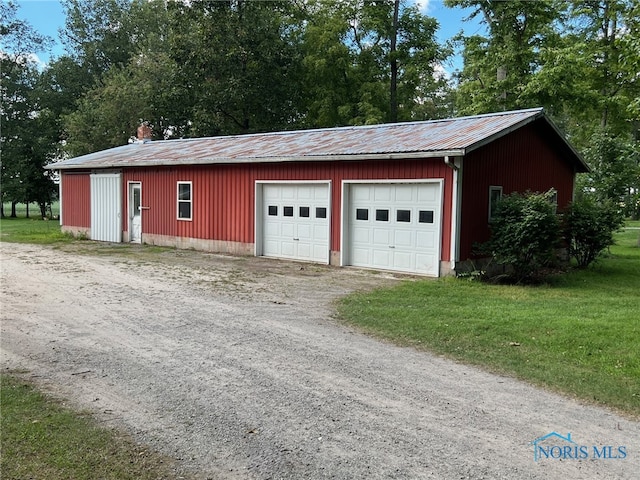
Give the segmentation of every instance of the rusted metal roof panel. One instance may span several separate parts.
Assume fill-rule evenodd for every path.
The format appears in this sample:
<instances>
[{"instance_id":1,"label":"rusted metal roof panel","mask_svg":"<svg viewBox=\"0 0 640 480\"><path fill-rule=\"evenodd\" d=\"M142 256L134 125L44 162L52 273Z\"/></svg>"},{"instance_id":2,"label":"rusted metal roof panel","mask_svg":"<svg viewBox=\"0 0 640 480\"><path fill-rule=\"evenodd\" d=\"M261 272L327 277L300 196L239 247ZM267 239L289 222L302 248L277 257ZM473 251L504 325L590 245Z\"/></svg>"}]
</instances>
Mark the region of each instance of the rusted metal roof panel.
<instances>
[{"instance_id":1,"label":"rusted metal roof panel","mask_svg":"<svg viewBox=\"0 0 640 480\"><path fill-rule=\"evenodd\" d=\"M545 116L541 108L431 121L390 124L229 136L145 142L127 145L85 155L49 165L49 169L104 168L117 168L142 166L197 165L210 164L265 163L270 162L367 159L386 159L421 156L463 155L474 148L537 119Z\"/></svg>"}]
</instances>

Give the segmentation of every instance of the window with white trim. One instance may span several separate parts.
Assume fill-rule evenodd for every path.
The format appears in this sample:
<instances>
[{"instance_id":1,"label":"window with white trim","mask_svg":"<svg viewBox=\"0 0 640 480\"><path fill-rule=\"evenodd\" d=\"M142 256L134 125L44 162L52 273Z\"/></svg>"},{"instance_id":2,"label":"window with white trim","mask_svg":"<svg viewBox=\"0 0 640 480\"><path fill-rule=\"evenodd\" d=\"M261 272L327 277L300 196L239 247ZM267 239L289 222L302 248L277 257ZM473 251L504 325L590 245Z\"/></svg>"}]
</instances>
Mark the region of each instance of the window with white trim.
<instances>
[{"instance_id":1,"label":"window with white trim","mask_svg":"<svg viewBox=\"0 0 640 480\"><path fill-rule=\"evenodd\" d=\"M496 211L497 205L501 198L503 193L503 186L489 186L489 205L488 218L491 222Z\"/></svg>"},{"instance_id":2,"label":"window with white trim","mask_svg":"<svg viewBox=\"0 0 640 480\"><path fill-rule=\"evenodd\" d=\"M177 220L192 220L192 181L179 181L177 184Z\"/></svg>"}]
</instances>

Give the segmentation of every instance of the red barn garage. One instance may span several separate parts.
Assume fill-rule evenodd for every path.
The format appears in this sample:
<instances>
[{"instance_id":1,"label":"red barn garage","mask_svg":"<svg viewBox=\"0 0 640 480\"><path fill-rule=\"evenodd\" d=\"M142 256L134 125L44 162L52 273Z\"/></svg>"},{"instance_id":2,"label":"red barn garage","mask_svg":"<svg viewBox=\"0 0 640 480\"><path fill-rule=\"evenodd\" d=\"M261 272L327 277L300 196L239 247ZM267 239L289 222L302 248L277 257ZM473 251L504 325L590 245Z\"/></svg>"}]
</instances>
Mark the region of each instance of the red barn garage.
<instances>
[{"instance_id":1,"label":"red barn garage","mask_svg":"<svg viewBox=\"0 0 640 480\"><path fill-rule=\"evenodd\" d=\"M61 222L63 230L101 241L132 242L372 268L437 276L451 273L472 255L472 244L488 239L490 206L504 193L556 189L559 209L572 201L575 173L588 171L586 165L540 108L525 110L434 121L166 141L146 140L52 164L48 168L61 171Z\"/></svg>"}]
</instances>

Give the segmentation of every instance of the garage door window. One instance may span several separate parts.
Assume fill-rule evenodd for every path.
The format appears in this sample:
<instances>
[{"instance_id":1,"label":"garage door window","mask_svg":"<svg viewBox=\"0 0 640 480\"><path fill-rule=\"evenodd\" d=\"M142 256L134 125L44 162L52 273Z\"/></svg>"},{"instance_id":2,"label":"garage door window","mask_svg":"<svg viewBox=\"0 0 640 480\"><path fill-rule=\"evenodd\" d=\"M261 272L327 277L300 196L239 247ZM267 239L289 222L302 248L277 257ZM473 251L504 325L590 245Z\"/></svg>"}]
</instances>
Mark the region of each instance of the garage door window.
<instances>
[{"instance_id":1,"label":"garage door window","mask_svg":"<svg viewBox=\"0 0 640 480\"><path fill-rule=\"evenodd\" d=\"M192 182L177 182L177 191L178 203L177 207L178 213L178 220L192 220Z\"/></svg>"},{"instance_id":2,"label":"garage door window","mask_svg":"<svg viewBox=\"0 0 640 480\"><path fill-rule=\"evenodd\" d=\"M293 217L293 212L294 210L292 206L287 206L283 207L283 215L286 217Z\"/></svg>"},{"instance_id":3,"label":"garage door window","mask_svg":"<svg viewBox=\"0 0 640 480\"><path fill-rule=\"evenodd\" d=\"M309 207L305 207L301 206L299 209L299 217L304 218L308 218L310 215L310 211Z\"/></svg>"},{"instance_id":4,"label":"garage door window","mask_svg":"<svg viewBox=\"0 0 640 480\"><path fill-rule=\"evenodd\" d=\"M316 218L322 218L322 219L326 218L327 214L327 209L324 207L316 207Z\"/></svg>"},{"instance_id":5,"label":"garage door window","mask_svg":"<svg viewBox=\"0 0 640 480\"><path fill-rule=\"evenodd\" d=\"M430 210L428 211L419 211L419 223L433 223L434 221L434 212Z\"/></svg>"},{"instance_id":6,"label":"garage door window","mask_svg":"<svg viewBox=\"0 0 640 480\"><path fill-rule=\"evenodd\" d=\"M277 216L278 214L278 207L272 205L268 207L268 215L271 216Z\"/></svg>"},{"instance_id":7,"label":"garage door window","mask_svg":"<svg viewBox=\"0 0 640 480\"><path fill-rule=\"evenodd\" d=\"M368 209L357 209L356 212L356 220L361 220L365 221L368 220Z\"/></svg>"},{"instance_id":8,"label":"garage door window","mask_svg":"<svg viewBox=\"0 0 640 480\"><path fill-rule=\"evenodd\" d=\"M382 221L387 222L389 219L389 210L385 209L377 209L376 212L376 221Z\"/></svg>"},{"instance_id":9,"label":"garage door window","mask_svg":"<svg viewBox=\"0 0 640 480\"><path fill-rule=\"evenodd\" d=\"M411 220L411 211L409 210L397 210L397 216L396 218L397 222L404 222L409 223Z\"/></svg>"}]
</instances>

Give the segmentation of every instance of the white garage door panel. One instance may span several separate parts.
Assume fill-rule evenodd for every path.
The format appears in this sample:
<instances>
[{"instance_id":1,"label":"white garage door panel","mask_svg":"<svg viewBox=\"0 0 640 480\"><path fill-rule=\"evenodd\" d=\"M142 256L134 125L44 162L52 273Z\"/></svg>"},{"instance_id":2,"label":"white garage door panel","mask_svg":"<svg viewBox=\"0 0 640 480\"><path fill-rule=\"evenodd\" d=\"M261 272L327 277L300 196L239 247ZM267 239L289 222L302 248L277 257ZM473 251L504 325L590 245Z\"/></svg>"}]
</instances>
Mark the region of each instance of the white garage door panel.
<instances>
[{"instance_id":1,"label":"white garage door panel","mask_svg":"<svg viewBox=\"0 0 640 480\"><path fill-rule=\"evenodd\" d=\"M395 198L396 202L410 202L414 200L413 195L414 188L407 186L399 186L394 193L396 193Z\"/></svg>"},{"instance_id":2,"label":"white garage door panel","mask_svg":"<svg viewBox=\"0 0 640 480\"><path fill-rule=\"evenodd\" d=\"M412 254L408 252L396 251L398 252L394 252L394 263L398 268L405 269L410 269L412 266Z\"/></svg>"},{"instance_id":3,"label":"white garage door panel","mask_svg":"<svg viewBox=\"0 0 640 480\"><path fill-rule=\"evenodd\" d=\"M417 246L421 248L437 248L437 235L433 232L417 232Z\"/></svg>"},{"instance_id":4,"label":"white garage door panel","mask_svg":"<svg viewBox=\"0 0 640 480\"><path fill-rule=\"evenodd\" d=\"M374 228L373 233L373 244L377 246L382 246L387 247L390 243L390 233L389 229Z\"/></svg>"},{"instance_id":5,"label":"white garage door panel","mask_svg":"<svg viewBox=\"0 0 640 480\"><path fill-rule=\"evenodd\" d=\"M325 183L317 184L264 184L262 188L263 194L263 222L264 226L263 255L268 256L305 260L328 263L329 253L329 186ZM325 218L319 215L318 209L325 212Z\"/></svg>"},{"instance_id":6,"label":"white garage door panel","mask_svg":"<svg viewBox=\"0 0 640 480\"><path fill-rule=\"evenodd\" d=\"M380 186L373 191L373 195L374 201L379 202L388 202L392 201L392 192L391 187L387 186Z\"/></svg>"},{"instance_id":7,"label":"white garage door panel","mask_svg":"<svg viewBox=\"0 0 640 480\"><path fill-rule=\"evenodd\" d=\"M377 266L380 268L391 268L391 258L390 252L382 250L373 250L373 265Z\"/></svg>"},{"instance_id":8,"label":"white garage door panel","mask_svg":"<svg viewBox=\"0 0 640 480\"><path fill-rule=\"evenodd\" d=\"M441 184L435 183L377 184L351 184L349 192L349 257L351 265L427 274L437 276L439 271L440 226L441 222ZM367 211L366 220L358 220L356 213L358 209Z\"/></svg>"},{"instance_id":9,"label":"white garage door panel","mask_svg":"<svg viewBox=\"0 0 640 480\"><path fill-rule=\"evenodd\" d=\"M396 230L394 237L394 245L397 247L414 247L414 238L415 232L408 231L402 230Z\"/></svg>"}]
</instances>

